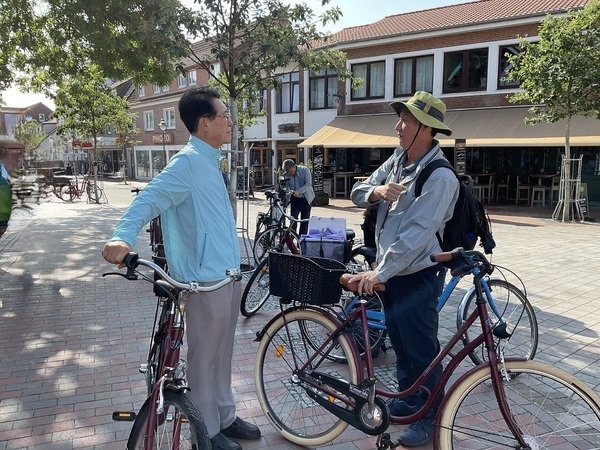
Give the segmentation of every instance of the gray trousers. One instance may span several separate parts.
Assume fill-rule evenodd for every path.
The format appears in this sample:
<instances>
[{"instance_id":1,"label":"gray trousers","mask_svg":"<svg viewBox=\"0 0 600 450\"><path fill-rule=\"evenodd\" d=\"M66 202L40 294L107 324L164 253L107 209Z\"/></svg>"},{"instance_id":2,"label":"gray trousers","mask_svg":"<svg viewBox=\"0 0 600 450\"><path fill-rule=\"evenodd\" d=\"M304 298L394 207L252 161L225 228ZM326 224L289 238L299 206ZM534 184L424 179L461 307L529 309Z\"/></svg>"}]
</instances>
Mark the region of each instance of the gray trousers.
<instances>
[{"instance_id":1,"label":"gray trousers","mask_svg":"<svg viewBox=\"0 0 600 450\"><path fill-rule=\"evenodd\" d=\"M241 298L241 282L233 282L214 292L191 294L185 306L186 338L188 365L187 377L190 390L189 396L201 413L205 421L209 436L213 437L222 429L232 424L236 417L235 403L231 387L232 357L235 333Z\"/></svg>"}]
</instances>

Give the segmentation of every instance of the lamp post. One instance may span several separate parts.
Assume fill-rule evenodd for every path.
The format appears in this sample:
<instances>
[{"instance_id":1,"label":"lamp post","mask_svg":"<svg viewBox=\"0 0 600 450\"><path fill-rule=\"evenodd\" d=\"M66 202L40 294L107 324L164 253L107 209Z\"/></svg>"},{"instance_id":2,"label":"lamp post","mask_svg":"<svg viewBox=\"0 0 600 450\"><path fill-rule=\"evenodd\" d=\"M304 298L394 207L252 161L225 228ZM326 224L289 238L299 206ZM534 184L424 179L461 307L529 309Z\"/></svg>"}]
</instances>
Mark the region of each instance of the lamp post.
<instances>
[{"instance_id":1,"label":"lamp post","mask_svg":"<svg viewBox=\"0 0 600 450\"><path fill-rule=\"evenodd\" d=\"M162 139L163 151L165 158L163 169L166 165L168 161L168 156L166 152L165 139L165 133L167 126L165 121L163 117L159 123L159 127L162 132Z\"/></svg>"}]
</instances>

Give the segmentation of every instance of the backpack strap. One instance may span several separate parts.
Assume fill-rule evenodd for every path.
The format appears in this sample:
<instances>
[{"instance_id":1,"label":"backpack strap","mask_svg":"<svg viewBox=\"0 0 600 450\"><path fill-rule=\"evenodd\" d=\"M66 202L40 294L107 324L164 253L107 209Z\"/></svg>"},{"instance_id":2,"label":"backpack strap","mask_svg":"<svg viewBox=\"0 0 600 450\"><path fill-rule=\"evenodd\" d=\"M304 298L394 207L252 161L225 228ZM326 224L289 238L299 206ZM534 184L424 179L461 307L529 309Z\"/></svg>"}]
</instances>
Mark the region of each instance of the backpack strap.
<instances>
[{"instance_id":1,"label":"backpack strap","mask_svg":"<svg viewBox=\"0 0 600 450\"><path fill-rule=\"evenodd\" d=\"M460 178L458 174L453 167L444 157L440 159L436 159L427 164L419 174L415 182L415 194L418 198L421 194L423 186L428 179L432 172L441 167L449 168L455 175L460 183L461 182ZM440 235L438 230L436 233L437 240L441 248L443 240Z\"/></svg>"},{"instance_id":2,"label":"backpack strap","mask_svg":"<svg viewBox=\"0 0 600 450\"><path fill-rule=\"evenodd\" d=\"M432 172L438 168L443 167L450 169L461 182L457 173L450 163L444 158L442 159L435 159L425 166L418 176L416 180L415 189L415 194L418 198L421 194L423 186L428 179Z\"/></svg>"}]
</instances>

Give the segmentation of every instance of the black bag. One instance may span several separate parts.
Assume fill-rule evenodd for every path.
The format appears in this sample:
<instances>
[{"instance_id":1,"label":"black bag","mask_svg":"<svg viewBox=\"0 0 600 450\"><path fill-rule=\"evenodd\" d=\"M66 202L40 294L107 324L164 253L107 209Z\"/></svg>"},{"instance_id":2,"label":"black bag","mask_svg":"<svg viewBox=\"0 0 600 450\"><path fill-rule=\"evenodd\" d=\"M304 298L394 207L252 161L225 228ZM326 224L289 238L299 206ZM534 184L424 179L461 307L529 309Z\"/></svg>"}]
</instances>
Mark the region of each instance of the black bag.
<instances>
[{"instance_id":1,"label":"black bag","mask_svg":"<svg viewBox=\"0 0 600 450\"><path fill-rule=\"evenodd\" d=\"M443 239L437 232L436 235L443 251L450 251L458 247L470 250L474 249L478 239L481 239L481 244L486 254L491 254L496 245L492 236L490 220L481 201L472 194L473 181L469 175L460 176L446 159L437 159L428 164L418 176L415 189L416 196L420 195L424 184L435 169L442 167L452 170L459 181L459 195L455 205L452 217L445 225Z\"/></svg>"}]
</instances>

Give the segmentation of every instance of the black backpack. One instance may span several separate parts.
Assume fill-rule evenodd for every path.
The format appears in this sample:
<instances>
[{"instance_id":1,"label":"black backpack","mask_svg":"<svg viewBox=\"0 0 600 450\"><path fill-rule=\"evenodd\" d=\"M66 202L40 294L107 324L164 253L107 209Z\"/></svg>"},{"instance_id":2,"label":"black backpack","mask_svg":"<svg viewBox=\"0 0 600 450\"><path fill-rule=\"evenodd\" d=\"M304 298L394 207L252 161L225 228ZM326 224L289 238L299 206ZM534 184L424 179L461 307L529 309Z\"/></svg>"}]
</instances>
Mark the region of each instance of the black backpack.
<instances>
[{"instance_id":1,"label":"black backpack","mask_svg":"<svg viewBox=\"0 0 600 450\"><path fill-rule=\"evenodd\" d=\"M443 238L436 232L442 251L450 251L458 247L462 247L466 250L474 249L478 239L481 238L481 244L486 254L491 254L496 245L491 232L491 224L482 202L472 194L473 181L469 175L460 176L446 159L437 159L428 164L419 175L416 181L415 193L417 197L421 194L422 188L432 172L438 168L443 167L451 169L459 181L459 195L455 205L452 217L445 225Z\"/></svg>"}]
</instances>

